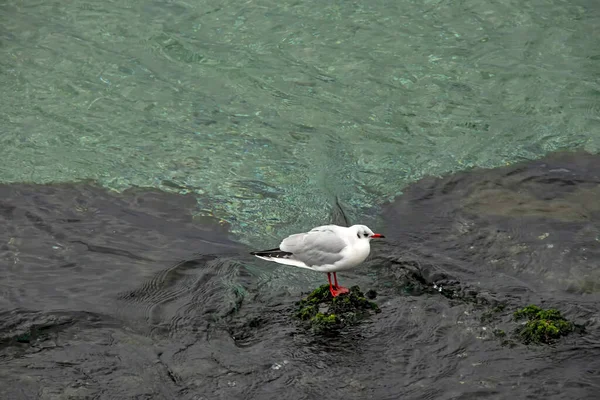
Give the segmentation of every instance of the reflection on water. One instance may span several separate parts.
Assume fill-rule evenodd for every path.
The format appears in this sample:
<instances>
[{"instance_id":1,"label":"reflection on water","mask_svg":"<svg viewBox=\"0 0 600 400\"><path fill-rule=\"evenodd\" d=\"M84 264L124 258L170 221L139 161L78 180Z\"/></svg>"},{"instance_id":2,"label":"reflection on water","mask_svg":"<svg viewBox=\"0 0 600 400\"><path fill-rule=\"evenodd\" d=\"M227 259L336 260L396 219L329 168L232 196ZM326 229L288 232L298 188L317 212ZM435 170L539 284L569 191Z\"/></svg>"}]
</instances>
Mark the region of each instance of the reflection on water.
<instances>
[{"instance_id":1,"label":"reflection on water","mask_svg":"<svg viewBox=\"0 0 600 400\"><path fill-rule=\"evenodd\" d=\"M4 150L0 163L0 181L44 183L92 178L106 186L120 189L136 185L197 194L201 213L225 219L245 241L262 241L319 224L327 218L328 204L336 195L349 206L349 212L363 221L377 212L372 208L399 192L406 184L421 177L476 166L494 166L540 156L555 149L582 146L595 153L599 148L598 47L595 32L600 12L594 1L480 1L459 2L385 1L354 2L278 1L224 2L220 0L177 2L138 0L125 3L105 2L20 1L0 3L0 76L2 111L0 118L0 144Z\"/></svg>"}]
</instances>

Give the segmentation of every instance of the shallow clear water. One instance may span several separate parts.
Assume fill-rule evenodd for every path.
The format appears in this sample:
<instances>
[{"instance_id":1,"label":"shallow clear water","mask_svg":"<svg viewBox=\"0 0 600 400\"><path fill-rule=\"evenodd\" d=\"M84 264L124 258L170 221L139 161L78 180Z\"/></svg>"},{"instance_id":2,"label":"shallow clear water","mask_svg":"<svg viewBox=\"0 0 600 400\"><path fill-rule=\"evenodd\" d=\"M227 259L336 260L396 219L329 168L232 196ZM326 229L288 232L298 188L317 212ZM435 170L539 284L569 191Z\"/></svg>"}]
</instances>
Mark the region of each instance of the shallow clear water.
<instances>
[{"instance_id":1,"label":"shallow clear water","mask_svg":"<svg viewBox=\"0 0 600 400\"><path fill-rule=\"evenodd\" d=\"M258 245L325 221L333 198L337 195L355 219L369 222L382 202L399 193L406 184L428 174L439 174L475 166L494 166L539 157L555 149L581 147L596 153L600 148L600 48L598 44L600 8L596 1L384 1L354 2L332 1L105 1L5 1L0 3L0 144L0 182L66 182L91 179L118 191L133 185L199 194L198 214L213 215L229 223L242 240Z\"/></svg>"}]
</instances>

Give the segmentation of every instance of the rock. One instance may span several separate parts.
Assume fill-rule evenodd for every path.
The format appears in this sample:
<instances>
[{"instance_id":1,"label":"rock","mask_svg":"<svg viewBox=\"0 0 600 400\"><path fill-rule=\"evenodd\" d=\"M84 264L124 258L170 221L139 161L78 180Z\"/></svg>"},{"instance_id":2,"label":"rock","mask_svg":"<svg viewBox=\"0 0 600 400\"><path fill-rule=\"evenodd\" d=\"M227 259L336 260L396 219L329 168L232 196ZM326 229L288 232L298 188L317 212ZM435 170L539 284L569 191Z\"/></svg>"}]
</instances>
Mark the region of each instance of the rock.
<instances>
[{"instance_id":1,"label":"rock","mask_svg":"<svg viewBox=\"0 0 600 400\"><path fill-rule=\"evenodd\" d=\"M553 342L557 339L570 333L576 330L576 326L571 322L567 321L558 310L554 309L545 310L535 305L530 305L516 311L513 315L515 320L528 319L526 323L516 329L515 332L522 342L526 344L549 344Z\"/></svg>"},{"instance_id":2,"label":"rock","mask_svg":"<svg viewBox=\"0 0 600 400\"><path fill-rule=\"evenodd\" d=\"M366 318L375 313L382 312L377 304L368 300L358 286L354 286L350 288L350 292L334 298L329 291L329 285L326 284L319 287L312 292L304 299L296 303L297 307L295 317L305 323L314 333L321 334L335 334L347 326L355 325ZM373 299L376 295L375 291L371 290L367 292Z\"/></svg>"}]
</instances>

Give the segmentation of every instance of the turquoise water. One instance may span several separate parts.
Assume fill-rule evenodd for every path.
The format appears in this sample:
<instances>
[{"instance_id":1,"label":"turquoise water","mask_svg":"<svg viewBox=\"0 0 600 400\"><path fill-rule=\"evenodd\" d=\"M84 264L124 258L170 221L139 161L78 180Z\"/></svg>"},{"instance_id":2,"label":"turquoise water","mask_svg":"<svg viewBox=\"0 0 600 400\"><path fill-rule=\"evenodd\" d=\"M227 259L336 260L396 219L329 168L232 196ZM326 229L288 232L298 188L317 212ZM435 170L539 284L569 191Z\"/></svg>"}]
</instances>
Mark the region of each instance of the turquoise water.
<instances>
[{"instance_id":1,"label":"turquoise water","mask_svg":"<svg viewBox=\"0 0 600 400\"><path fill-rule=\"evenodd\" d=\"M349 208L353 221L371 221L382 203L400 193L407 184L429 174L440 174L476 166L492 167L535 158L558 149L580 148L597 153L600 149L600 8L595 1L323 1L29 1L0 1L0 147L0 181L49 183L92 180L119 191L135 185L198 195L198 215L214 215L229 223L242 240L262 247L286 234L326 222L335 195Z\"/></svg>"}]
</instances>

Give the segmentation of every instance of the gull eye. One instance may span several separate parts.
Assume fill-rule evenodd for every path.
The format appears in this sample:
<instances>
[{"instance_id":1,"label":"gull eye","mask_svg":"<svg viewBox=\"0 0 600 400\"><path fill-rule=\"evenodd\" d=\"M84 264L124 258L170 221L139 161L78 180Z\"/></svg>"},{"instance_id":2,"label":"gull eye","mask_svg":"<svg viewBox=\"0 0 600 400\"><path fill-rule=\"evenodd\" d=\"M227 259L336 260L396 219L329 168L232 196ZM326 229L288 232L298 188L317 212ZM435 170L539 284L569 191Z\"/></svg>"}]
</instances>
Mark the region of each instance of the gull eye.
<instances>
[{"instance_id":1,"label":"gull eye","mask_svg":"<svg viewBox=\"0 0 600 400\"><path fill-rule=\"evenodd\" d=\"M368 237L369 236L368 233L364 233L364 235L363 233L364 237Z\"/></svg>"}]
</instances>

